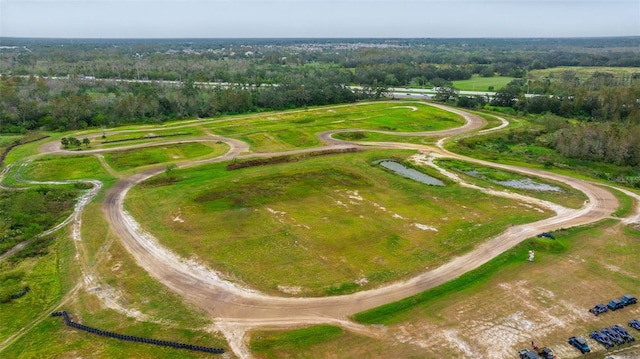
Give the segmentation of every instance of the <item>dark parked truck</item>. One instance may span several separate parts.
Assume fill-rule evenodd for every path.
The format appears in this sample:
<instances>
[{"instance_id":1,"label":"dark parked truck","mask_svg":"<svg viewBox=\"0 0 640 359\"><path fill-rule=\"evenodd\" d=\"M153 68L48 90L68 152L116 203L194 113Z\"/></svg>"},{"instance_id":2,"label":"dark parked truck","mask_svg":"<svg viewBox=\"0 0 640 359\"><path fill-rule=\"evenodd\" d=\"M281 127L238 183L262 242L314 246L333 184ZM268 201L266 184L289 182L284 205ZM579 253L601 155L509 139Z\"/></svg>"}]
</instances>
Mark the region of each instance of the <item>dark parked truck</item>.
<instances>
[{"instance_id":1,"label":"dark parked truck","mask_svg":"<svg viewBox=\"0 0 640 359\"><path fill-rule=\"evenodd\" d=\"M607 305L610 310L615 311L615 310L624 308L624 305L622 301L618 299L612 299Z\"/></svg>"},{"instance_id":2,"label":"dark parked truck","mask_svg":"<svg viewBox=\"0 0 640 359\"><path fill-rule=\"evenodd\" d=\"M582 354L590 352L590 348L588 344L585 339L581 337L576 337L574 336L569 338L568 343L577 348Z\"/></svg>"}]
</instances>

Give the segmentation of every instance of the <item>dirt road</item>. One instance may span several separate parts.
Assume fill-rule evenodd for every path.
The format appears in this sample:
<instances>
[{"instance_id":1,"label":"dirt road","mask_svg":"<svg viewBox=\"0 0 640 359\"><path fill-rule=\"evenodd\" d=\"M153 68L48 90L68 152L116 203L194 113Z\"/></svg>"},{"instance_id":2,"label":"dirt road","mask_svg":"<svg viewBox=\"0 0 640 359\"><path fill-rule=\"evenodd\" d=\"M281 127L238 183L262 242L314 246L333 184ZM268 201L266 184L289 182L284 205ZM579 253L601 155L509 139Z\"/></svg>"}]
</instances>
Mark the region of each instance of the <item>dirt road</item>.
<instances>
[{"instance_id":1,"label":"dirt road","mask_svg":"<svg viewBox=\"0 0 640 359\"><path fill-rule=\"evenodd\" d=\"M103 210L112 229L140 266L156 279L192 303L206 311L222 325L243 329L265 325L274 326L286 326L313 323L334 323L351 330L359 330L372 336L380 335L379 329L359 326L347 320L350 315L410 296L442 284L478 267L522 241L544 231L590 223L608 217L618 206L617 200L609 191L587 182L538 170L495 164L463 157L446 151L440 147L395 143L347 143L333 139L331 134L353 130L326 131L318 136L328 145L321 149L360 146L416 149L433 155L457 158L531 175L562 181L584 192L589 199L583 208L576 210L555 208L556 216L530 224L512 227L466 254L456 258L445 264L408 280L349 295L319 298L289 298L270 296L224 281L214 271L176 255L143 230L123 209L123 202L129 189L136 184L163 171L161 168L147 171L121 180L107 192L103 204ZM407 133L403 135L447 136L480 129L484 123L480 117L458 110L439 105L433 105L464 116L466 124L460 128L423 134ZM207 162L216 162L248 156L249 147L241 141L216 138L230 145L230 151L223 156L213 159L182 164L181 167L198 165ZM250 357L237 340L231 344L239 357ZM57 153L63 152L54 145L45 145L41 150ZM266 157L272 154L259 154Z\"/></svg>"}]
</instances>

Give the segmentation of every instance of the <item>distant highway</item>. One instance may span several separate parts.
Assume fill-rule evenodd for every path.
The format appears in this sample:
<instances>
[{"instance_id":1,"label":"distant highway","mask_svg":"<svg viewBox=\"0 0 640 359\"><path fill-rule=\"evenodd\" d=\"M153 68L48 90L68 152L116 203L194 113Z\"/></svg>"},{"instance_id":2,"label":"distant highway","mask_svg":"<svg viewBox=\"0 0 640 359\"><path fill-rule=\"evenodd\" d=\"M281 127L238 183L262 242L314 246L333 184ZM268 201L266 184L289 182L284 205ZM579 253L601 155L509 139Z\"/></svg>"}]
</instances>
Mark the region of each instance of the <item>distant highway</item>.
<instances>
[{"instance_id":1,"label":"distant highway","mask_svg":"<svg viewBox=\"0 0 640 359\"><path fill-rule=\"evenodd\" d=\"M394 98L416 98L429 99L436 95L437 91L433 89L410 88L398 87L390 87L388 93ZM86 81L109 82L142 83L149 83L173 86L181 86L183 81L166 80L130 79L102 78L96 78L92 76L80 76L75 79ZM237 83L221 82L202 82L198 81L193 83L195 86L208 87L254 87L258 86L263 87L278 86L278 84L262 84L258 85ZM458 94L464 96L487 96L492 99L497 92L483 91L476 91L458 90ZM52 77L42 77L46 79L68 80L71 77L50 76ZM362 90L364 86L345 86L353 90ZM527 94L524 96L528 98L539 96L539 94ZM21 77L30 77L25 75L20 76Z\"/></svg>"}]
</instances>

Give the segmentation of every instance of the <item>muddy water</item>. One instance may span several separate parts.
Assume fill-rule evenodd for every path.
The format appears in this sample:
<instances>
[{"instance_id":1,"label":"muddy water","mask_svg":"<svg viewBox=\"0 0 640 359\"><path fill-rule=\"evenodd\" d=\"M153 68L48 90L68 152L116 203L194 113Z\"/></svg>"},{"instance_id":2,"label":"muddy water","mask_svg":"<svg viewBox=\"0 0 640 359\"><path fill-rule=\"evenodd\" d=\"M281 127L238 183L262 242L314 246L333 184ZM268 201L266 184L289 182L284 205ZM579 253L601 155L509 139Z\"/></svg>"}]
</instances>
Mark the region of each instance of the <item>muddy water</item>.
<instances>
[{"instance_id":1,"label":"muddy water","mask_svg":"<svg viewBox=\"0 0 640 359\"><path fill-rule=\"evenodd\" d=\"M383 167L389 169L395 173L407 178L423 183L430 185L441 186L445 186L444 182L420 172L413 169L407 167L397 162L388 160L383 160L376 163Z\"/></svg>"}]
</instances>

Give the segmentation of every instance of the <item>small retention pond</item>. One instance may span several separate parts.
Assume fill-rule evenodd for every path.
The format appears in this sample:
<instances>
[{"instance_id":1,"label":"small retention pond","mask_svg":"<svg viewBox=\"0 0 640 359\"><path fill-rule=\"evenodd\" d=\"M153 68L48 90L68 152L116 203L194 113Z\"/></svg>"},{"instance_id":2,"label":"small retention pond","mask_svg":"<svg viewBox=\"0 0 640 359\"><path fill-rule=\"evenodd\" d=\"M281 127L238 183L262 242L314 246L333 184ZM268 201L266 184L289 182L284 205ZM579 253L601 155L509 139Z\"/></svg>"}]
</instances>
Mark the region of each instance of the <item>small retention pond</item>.
<instances>
[{"instance_id":1,"label":"small retention pond","mask_svg":"<svg viewBox=\"0 0 640 359\"><path fill-rule=\"evenodd\" d=\"M400 163L394 161L388 160L383 160L375 162L375 163L396 173L402 176L425 184L437 186L445 186L444 182L440 181L440 180L413 169L407 167Z\"/></svg>"},{"instance_id":2,"label":"small retention pond","mask_svg":"<svg viewBox=\"0 0 640 359\"><path fill-rule=\"evenodd\" d=\"M529 178L507 180L501 181L489 179L484 176L480 175L475 169L471 171L466 171L465 173L471 176L484 179L497 184L508 187L528 190L541 191L562 192L562 189L558 187L543 183L536 182Z\"/></svg>"}]
</instances>

